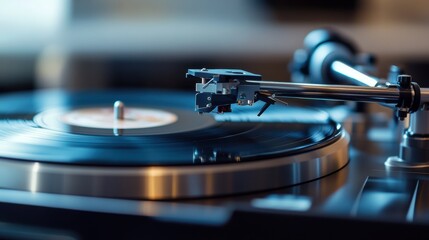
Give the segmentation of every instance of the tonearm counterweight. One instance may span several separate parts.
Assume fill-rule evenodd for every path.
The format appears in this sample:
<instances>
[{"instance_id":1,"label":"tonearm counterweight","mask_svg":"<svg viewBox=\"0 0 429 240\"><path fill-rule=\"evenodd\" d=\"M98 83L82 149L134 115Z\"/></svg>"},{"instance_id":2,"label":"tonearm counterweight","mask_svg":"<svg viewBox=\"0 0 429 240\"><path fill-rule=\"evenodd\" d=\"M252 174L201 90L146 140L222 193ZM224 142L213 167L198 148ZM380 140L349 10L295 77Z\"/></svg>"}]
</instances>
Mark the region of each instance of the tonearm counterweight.
<instances>
[{"instance_id":1,"label":"tonearm counterweight","mask_svg":"<svg viewBox=\"0 0 429 240\"><path fill-rule=\"evenodd\" d=\"M429 119L429 89L419 87L417 83L413 82L411 75L396 74L396 83L391 78L386 80L371 76L360 70L357 63L359 62L354 47L343 38L333 32L326 30L316 30L308 35L305 40L307 50L304 57L300 57L294 60L293 70L317 82L345 82L350 83L354 85L296 83L280 81L263 81L260 75L237 69L189 69L187 75L200 78L201 82L196 84L196 111L200 113L210 112L217 108L219 112L231 112L231 104L250 105L257 101L266 102L260 111L259 116L272 104L276 102L284 102L283 98L315 99L341 101L368 102L378 103L394 109L397 117L402 120L410 116L410 124L402 137L399 156L389 157L385 164L390 167L421 168L429 167L429 128L427 123Z\"/></svg>"}]
</instances>

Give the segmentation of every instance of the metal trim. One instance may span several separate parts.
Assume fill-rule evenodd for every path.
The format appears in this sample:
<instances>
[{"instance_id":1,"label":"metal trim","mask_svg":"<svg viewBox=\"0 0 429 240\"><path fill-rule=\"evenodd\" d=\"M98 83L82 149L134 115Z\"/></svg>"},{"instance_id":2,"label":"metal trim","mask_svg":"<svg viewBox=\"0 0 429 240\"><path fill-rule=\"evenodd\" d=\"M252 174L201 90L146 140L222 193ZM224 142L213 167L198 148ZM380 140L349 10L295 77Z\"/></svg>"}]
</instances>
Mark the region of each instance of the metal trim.
<instances>
[{"instance_id":1,"label":"metal trim","mask_svg":"<svg viewBox=\"0 0 429 240\"><path fill-rule=\"evenodd\" d=\"M158 200L207 197L251 192L279 188L314 180L337 171L346 165L349 161L348 154L349 136L343 129L341 137L333 143L309 152L266 160L225 164L189 166L162 166L138 167L81 166L21 161L4 159L0 160L0 187L4 188L28 191L91 196L100 197L126 198Z\"/></svg>"}]
</instances>

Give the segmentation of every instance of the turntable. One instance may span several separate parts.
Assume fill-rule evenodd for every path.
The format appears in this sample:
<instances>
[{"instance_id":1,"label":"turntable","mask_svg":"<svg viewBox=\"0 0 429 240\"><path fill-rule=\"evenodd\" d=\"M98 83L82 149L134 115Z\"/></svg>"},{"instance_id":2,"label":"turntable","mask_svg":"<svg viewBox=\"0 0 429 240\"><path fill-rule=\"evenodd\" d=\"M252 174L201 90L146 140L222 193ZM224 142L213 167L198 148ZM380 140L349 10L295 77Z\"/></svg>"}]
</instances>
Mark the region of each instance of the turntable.
<instances>
[{"instance_id":1,"label":"turntable","mask_svg":"<svg viewBox=\"0 0 429 240\"><path fill-rule=\"evenodd\" d=\"M173 199L205 197L243 193L277 188L313 180L336 171L348 162L347 149L348 139L345 132L322 111L290 107L285 111L289 113L285 117L282 107L258 119L254 110L239 111L234 116L224 115L220 116L198 115L192 110L193 95L175 92L137 91L113 91L115 92L85 93L47 92L7 96L3 98L3 102L20 103L24 104L14 109L7 109L2 113L6 116L2 121L1 148L3 175L2 187L24 191L104 197L147 199ZM24 114L20 113L21 109L32 109ZM52 102L47 108L43 103ZM11 181L13 177L20 181ZM118 96L122 101L115 101Z\"/></svg>"},{"instance_id":2,"label":"turntable","mask_svg":"<svg viewBox=\"0 0 429 240\"><path fill-rule=\"evenodd\" d=\"M374 233L399 237L423 238L429 216L427 166L427 113L428 91L412 81L411 76L397 73L394 80L374 77L357 67L356 48L337 33L322 29L310 33L306 39L306 49L295 59L292 69L294 73L317 83L298 83L267 81L259 75L238 69L188 69L187 77L197 77L196 93L154 90L70 91L42 91L8 94L0 97L0 209L0 237L10 239L168 238L269 238L291 236L299 238L316 237L344 238L343 231L358 237L367 237ZM398 120L410 123L400 141L374 141L368 138L356 137L326 111L293 102L296 98L301 99L379 103L394 110Z\"/></svg>"}]
</instances>

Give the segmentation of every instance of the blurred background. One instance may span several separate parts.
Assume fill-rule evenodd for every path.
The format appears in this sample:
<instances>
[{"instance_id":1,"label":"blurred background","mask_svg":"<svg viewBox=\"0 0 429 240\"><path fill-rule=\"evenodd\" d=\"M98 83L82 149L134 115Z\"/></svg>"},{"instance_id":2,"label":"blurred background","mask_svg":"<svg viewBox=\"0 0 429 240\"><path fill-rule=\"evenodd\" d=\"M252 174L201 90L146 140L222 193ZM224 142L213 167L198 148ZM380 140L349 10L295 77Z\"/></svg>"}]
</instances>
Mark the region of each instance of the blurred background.
<instances>
[{"instance_id":1,"label":"blurred background","mask_svg":"<svg viewBox=\"0 0 429 240\"><path fill-rule=\"evenodd\" d=\"M351 0L347 1L337 0L187 0L118 0L0 0L0 92L50 88L82 89L139 87L150 88L194 89L194 81L184 77L188 68L239 68L263 75L266 80L289 80L288 64L294 51L302 46L303 39L309 31L321 27L331 27L353 39L361 51L373 53L377 56L380 76L386 76L390 63L401 66L416 79L423 80L429 77L426 70L429 66L429 3L424 0Z\"/></svg>"}]
</instances>

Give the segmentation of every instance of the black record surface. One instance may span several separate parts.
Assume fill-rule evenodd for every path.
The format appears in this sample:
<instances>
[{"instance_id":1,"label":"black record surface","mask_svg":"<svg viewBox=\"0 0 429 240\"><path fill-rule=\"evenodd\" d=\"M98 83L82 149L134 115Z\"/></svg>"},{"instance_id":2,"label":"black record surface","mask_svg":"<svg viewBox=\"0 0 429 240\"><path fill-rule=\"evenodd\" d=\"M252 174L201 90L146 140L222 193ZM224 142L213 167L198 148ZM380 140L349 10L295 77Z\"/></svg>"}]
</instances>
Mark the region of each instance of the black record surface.
<instances>
[{"instance_id":1,"label":"black record surface","mask_svg":"<svg viewBox=\"0 0 429 240\"><path fill-rule=\"evenodd\" d=\"M114 90L110 91L91 91L79 92L47 91L29 92L0 96L0 157L28 161L35 161L65 164L92 165L138 166L193 165L258 161L310 151L329 144L340 136L339 126L329 118L327 114L317 110L278 105L271 107L260 117L255 116L263 104L258 103L251 107L233 106L233 112L222 114L206 114L201 116L194 112L194 94L190 92L143 90ZM128 134L118 136L114 135L112 129L96 130L98 129L45 127L35 121L34 117L44 111L55 109L69 110L92 107L110 107L118 98L130 106L164 110L178 115L178 121L170 125L153 128L127 130Z\"/></svg>"}]
</instances>

